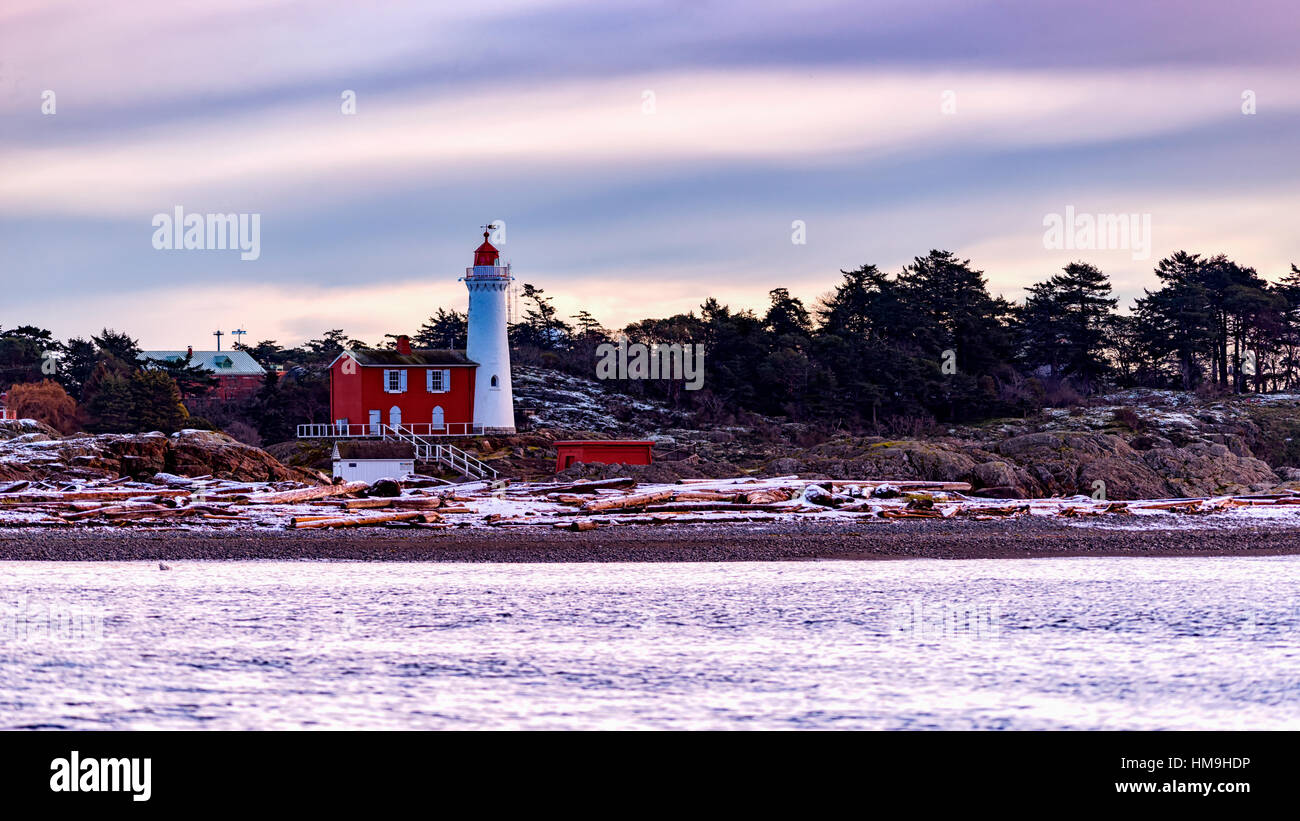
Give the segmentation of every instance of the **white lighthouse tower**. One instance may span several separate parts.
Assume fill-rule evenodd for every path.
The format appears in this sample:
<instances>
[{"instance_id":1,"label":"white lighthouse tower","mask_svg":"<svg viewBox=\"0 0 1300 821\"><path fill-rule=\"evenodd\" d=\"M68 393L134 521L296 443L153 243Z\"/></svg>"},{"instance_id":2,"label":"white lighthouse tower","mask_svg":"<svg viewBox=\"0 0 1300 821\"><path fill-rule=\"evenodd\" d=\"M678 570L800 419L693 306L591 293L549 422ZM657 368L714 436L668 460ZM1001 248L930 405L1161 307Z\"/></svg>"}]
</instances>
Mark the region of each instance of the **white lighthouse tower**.
<instances>
[{"instance_id":1,"label":"white lighthouse tower","mask_svg":"<svg viewBox=\"0 0 1300 821\"><path fill-rule=\"evenodd\" d=\"M477 364L475 383L473 423L486 432L515 433L514 413L507 331L507 294L512 278L509 265L499 265L499 252L488 240L489 232L485 230L483 243L476 249L473 267L467 268L464 280L469 291L468 326L466 357Z\"/></svg>"}]
</instances>

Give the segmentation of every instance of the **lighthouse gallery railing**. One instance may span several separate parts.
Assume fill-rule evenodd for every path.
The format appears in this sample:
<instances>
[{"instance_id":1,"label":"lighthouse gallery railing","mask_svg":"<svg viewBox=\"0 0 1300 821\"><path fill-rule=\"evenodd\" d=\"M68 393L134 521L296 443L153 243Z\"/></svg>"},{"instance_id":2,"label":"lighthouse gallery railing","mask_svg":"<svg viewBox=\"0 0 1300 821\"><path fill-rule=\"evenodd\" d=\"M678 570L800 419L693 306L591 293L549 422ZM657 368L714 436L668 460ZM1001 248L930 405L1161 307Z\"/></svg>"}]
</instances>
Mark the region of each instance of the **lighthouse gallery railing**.
<instances>
[{"instance_id":1,"label":"lighthouse gallery railing","mask_svg":"<svg viewBox=\"0 0 1300 821\"><path fill-rule=\"evenodd\" d=\"M466 268L466 274L465 278L473 280L494 279L507 280L511 279L511 269L509 265L503 266L472 266Z\"/></svg>"}]
</instances>

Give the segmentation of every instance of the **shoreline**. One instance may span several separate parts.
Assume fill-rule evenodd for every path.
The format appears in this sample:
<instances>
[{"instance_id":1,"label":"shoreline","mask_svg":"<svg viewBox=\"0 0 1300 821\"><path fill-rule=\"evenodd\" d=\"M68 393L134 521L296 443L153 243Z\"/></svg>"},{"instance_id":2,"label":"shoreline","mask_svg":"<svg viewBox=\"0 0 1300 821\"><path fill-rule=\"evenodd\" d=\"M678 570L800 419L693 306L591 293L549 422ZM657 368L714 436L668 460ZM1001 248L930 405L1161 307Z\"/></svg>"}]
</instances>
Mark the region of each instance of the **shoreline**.
<instances>
[{"instance_id":1,"label":"shoreline","mask_svg":"<svg viewBox=\"0 0 1300 821\"><path fill-rule=\"evenodd\" d=\"M546 529L452 529L440 531L373 530L368 532L322 531L83 530L74 532L29 528L0 530L0 561L154 561L293 560L489 562L532 563L782 561L833 560L1060 558L1086 556L1148 556L1155 557L1300 555L1300 527L1160 528L1129 530L1071 526L1056 522L1025 520L987 522L934 520L860 523L743 523L676 527L631 525L579 533Z\"/></svg>"}]
</instances>

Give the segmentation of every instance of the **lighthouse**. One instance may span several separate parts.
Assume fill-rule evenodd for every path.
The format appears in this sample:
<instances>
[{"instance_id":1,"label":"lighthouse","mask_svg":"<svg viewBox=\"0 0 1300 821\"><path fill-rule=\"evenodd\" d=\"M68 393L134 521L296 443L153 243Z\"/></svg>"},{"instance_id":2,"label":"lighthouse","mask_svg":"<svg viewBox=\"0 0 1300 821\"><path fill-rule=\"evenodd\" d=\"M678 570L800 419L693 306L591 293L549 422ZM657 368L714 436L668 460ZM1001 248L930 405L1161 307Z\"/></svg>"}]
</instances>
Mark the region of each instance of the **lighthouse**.
<instances>
[{"instance_id":1,"label":"lighthouse","mask_svg":"<svg viewBox=\"0 0 1300 821\"><path fill-rule=\"evenodd\" d=\"M484 242L475 251L473 266L466 269L464 280L469 291L467 344L465 357L478 364L475 376L473 415L473 426L482 428L485 433L515 433L515 427L507 328L507 294L512 278L509 265L500 266L499 251L488 241L489 231L484 231Z\"/></svg>"}]
</instances>

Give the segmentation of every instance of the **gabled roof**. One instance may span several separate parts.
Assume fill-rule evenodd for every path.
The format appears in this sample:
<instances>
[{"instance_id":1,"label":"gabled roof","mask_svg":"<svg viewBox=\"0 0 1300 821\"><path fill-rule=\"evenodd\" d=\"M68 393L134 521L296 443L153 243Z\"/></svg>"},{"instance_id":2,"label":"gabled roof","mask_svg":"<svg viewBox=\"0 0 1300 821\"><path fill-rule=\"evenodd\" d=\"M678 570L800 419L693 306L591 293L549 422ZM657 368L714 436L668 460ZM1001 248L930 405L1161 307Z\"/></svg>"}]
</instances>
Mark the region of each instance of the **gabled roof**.
<instances>
[{"instance_id":1,"label":"gabled roof","mask_svg":"<svg viewBox=\"0 0 1300 821\"><path fill-rule=\"evenodd\" d=\"M446 349L413 349L410 354L401 354L397 350L379 349L348 349L339 356L350 356L363 366L381 366L385 367L404 366L476 366L479 364L468 359L463 351Z\"/></svg>"},{"instance_id":2,"label":"gabled roof","mask_svg":"<svg viewBox=\"0 0 1300 821\"><path fill-rule=\"evenodd\" d=\"M264 376L266 372L247 352L238 350L226 351L199 351L195 350L190 365L201 367L218 375L253 376ZM187 350L177 351L142 351L138 357L141 361L145 359L184 361Z\"/></svg>"},{"instance_id":3,"label":"gabled roof","mask_svg":"<svg viewBox=\"0 0 1300 821\"><path fill-rule=\"evenodd\" d=\"M335 450L336 458L348 460L413 460L415 455L414 447L411 443L383 441L341 441L336 443Z\"/></svg>"}]
</instances>

